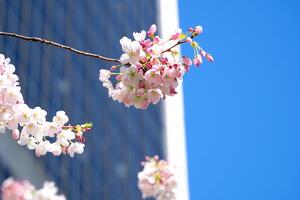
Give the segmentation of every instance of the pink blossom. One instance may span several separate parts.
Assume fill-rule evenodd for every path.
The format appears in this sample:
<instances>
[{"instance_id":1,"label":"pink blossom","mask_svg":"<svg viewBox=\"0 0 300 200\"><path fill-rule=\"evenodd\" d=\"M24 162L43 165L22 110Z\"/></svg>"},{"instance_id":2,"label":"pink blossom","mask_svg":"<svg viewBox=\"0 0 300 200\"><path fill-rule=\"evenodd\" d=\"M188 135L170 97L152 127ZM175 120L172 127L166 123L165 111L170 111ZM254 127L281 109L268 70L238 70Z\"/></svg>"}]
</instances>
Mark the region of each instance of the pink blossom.
<instances>
[{"instance_id":1,"label":"pink blossom","mask_svg":"<svg viewBox=\"0 0 300 200\"><path fill-rule=\"evenodd\" d=\"M12 178L7 178L2 184L1 191L2 189L1 199L4 200L66 200L65 196L63 195L59 195L57 194L58 190L54 183L55 182L47 182L49 181L44 182L43 186L44 187L40 189L36 189L29 181L23 180L15 180Z\"/></svg>"},{"instance_id":2,"label":"pink blossom","mask_svg":"<svg viewBox=\"0 0 300 200\"><path fill-rule=\"evenodd\" d=\"M147 49L147 53L151 55L153 57L158 57L160 56L162 51L163 51L163 47L159 45L155 44L153 45Z\"/></svg>"},{"instance_id":3,"label":"pink blossom","mask_svg":"<svg viewBox=\"0 0 300 200\"><path fill-rule=\"evenodd\" d=\"M211 54L207 54L206 57L208 61L213 62L214 60Z\"/></svg>"},{"instance_id":4,"label":"pink blossom","mask_svg":"<svg viewBox=\"0 0 300 200\"><path fill-rule=\"evenodd\" d=\"M171 40L179 40L182 33L182 30L181 29L177 29L173 35L171 36Z\"/></svg>"},{"instance_id":5,"label":"pink blossom","mask_svg":"<svg viewBox=\"0 0 300 200\"><path fill-rule=\"evenodd\" d=\"M200 66L202 63L202 59L201 55L198 54L198 56L197 54L193 60L193 62L196 66Z\"/></svg>"},{"instance_id":6,"label":"pink blossom","mask_svg":"<svg viewBox=\"0 0 300 200\"><path fill-rule=\"evenodd\" d=\"M177 179L175 175L175 169L172 165L167 162L163 160L159 160L158 156L156 156L151 158L147 157L145 162L142 162L143 167L144 167L142 171L138 173L138 186L142 193L143 198L153 197L158 200L175 200L175 196L177 188Z\"/></svg>"},{"instance_id":7,"label":"pink blossom","mask_svg":"<svg viewBox=\"0 0 300 200\"><path fill-rule=\"evenodd\" d=\"M154 24L152 25L151 25L147 33L149 37L154 37L155 32L156 34L157 28L155 24Z\"/></svg>"},{"instance_id":8,"label":"pink blossom","mask_svg":"<svg viewBox=\"0 0 300 200\"><path fill-rule=\"evenodd\" d=\"M200 50L201 55L203 50L197 42L193 41L196 36L202 32L202 27L199 26L189 29L189 33L182 35L181 29L176 30L169 38L171 39L165 41L155 34L157 30L155 25L152 25L147 32L148 38L146 38L145 32L133 33L135 41L134 41L124 36L120 41L122 47L123 53L120 58L121 65L118 72L114 66L111 70L100 70L99 80L101 81L104 87L108 89L108 95L115 101L122 103L128 107L133 106L139 109L145 109L151 104L155 104L167 96L173 96L177 94L176 90L178 83L189 69L192 64L192 59L185 56L181 56L180 52L173 47L184 43L189 42L193 48L196 54L193 60L193 63L198 67L202 62L202 58L198 53ZM116 84L109 79L115 75ZM182 39L182 42L174 41ZM114 74L110 72L114 70Z\"/></svg>"},{"instance_id":9,"label":"pink blossom","mask_svg":"<svg viewBox=\"0 0 300 200\"><path fill-rule=\"evenodd\" d=\"M134 65L133 65L129 67L123 67L121 70L122 75L121 79L122 81L125 85L129 85L135 87L137 87L138 86L141 79L142 79L142 75L140 73L139 69Z\"/></svg>"},{"instance_id":10,"label":"pink blossom","mask_svg":"<svg viewBox=\"0 0 300 200\"><path fill-rule=\"evenodd\" d=\"M160 86L161 82L161 77L160 72L154 69L151 69L147 71L144 76L146 83L147 83L152 86L151 87L155 88L159 86Z\"/></svg>"},{"instance_id":11,"label":"pink blossom","mask_svg":"<svg viewBox=\"0 0 300 200\"><path fill-rule=\"evenodd\" d=\"M148 91L148 103L157 104L159 102L163 95L162 96L162 91L159 89L152 89Z\"/></svg>"},{"instance_id":12,"label":"pink blossom","mask_svg":"<svg viewBox=\"0 0 300 200\"><path fill-rule=\"evenodd\" d=\"M182 59L183 65L184 63L185 71L188 71L190 66L192 65L192 62L190 58L185 56L183 56Z\"/></svg>"},{"instance_id":13,"label":"pink blossom","mask_svg":"<svg viewBox=\"0 0 300 200\"><path fill-rule=\"evenodd\" d=\"M16 181L12 178L7 178L2 184L1 191L2 189L1 199L4 200L24 200L33 199L32 197L32 193L33 193L35 189L33 185L30 182L26 181Z\"/></svg>"},{"instance_id":14,"label":"pink blossom","mask_svg":"<svg viewBox=\"0 0 300 200\"><path fill-rule=\"evenodd\" d=\"M182 57L182 58L184 65L190 66L191 64L192 66L192 62L190 58L185 56Z\"/></svg>"},{"instance_id":15,"label":"pink blossom","mask_svg":"<svg viewBox=\"0 0 300 200\"><path fill-rule=\"evenodd\" d=\"M159 36L155 36L153 39L153 43L158 44L162 43L163 42L161 38Z\"/></svg>"},{"instance_id":16,"label":"pink blossom","mask_svg":"<svg viewBox=\"0 0 300 200\"><path fill-rule=\"evenodd\" d=\"M18 140L20 136L20 133L18 129L16 129L12 131L12 137L14 140Z\"/></svg>"},{"instance_id":17,"label":"pink blossom","mask_svg":"<svg viewBox=\"0 0 300 200\"><path fill-rule=\"evenodd\" d=\"M194 30L194 33L197 34L197 35L202 33L203 31L203 30L202 26L196 26Z\"/></svg>"}]
</instances>

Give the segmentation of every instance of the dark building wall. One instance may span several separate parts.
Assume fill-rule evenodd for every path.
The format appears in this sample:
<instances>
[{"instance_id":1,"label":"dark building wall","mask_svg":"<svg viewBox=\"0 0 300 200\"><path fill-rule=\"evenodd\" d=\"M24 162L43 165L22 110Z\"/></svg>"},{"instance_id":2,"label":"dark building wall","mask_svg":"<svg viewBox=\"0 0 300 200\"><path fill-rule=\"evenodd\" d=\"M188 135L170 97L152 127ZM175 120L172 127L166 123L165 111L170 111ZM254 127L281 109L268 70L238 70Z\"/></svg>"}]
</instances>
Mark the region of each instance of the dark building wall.
<instances>
[{"instance_id":1,"label":"dark building wall","mask_svg":"<svg viewBox=\"0 0 300 200\"><path fill-rule=\"evenodd\" d=\"M66 156L56 158L50 155L36 161L42 162L48 173L49 179L55 181L70 200L103 199L125 200L142 199L137 187L137 172L141 169L140 162L147 155L159 154L163 158L163 130L162 105L151 106L146 110L137 110L112 101L98 79L98 72L100 68L109 68L113 64L90 58L84 57L67 51L35 43L31 43L11 38L0 37L0 52L11 58L12 62L16 66L22 87L22 92L27 103L33 107L39 105L48 111L48 116L52 118L57 110L65 110L70 117L71 123L94 122L94 129L87 134L86 148L84 154L71 159ZM132 38L132 32L148 28L152 24L157 22L157 12L156 1L142 0L64 0L39 1L33 0L0 0L0 30L19 33L25 35L42 37L83 50L104 55L109 57L118 58L121 54L119 39L125 35ZM1 180L10 174L0 175Z\"/></svg>"}]
</instances>

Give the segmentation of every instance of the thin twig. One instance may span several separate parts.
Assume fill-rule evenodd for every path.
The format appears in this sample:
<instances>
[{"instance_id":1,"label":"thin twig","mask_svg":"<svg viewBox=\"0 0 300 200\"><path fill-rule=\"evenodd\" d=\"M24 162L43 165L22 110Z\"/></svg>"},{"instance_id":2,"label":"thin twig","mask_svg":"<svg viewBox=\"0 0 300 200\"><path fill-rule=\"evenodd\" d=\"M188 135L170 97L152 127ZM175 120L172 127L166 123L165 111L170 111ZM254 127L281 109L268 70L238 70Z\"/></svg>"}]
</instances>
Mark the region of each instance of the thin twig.
<instances>
[{"instance_id":1,"label":"thin twig","mask_svg":"<svg viewBox=\"0 0 300 200\"><path fill-rule=\"evenodd\" d=\"M163 51L162 51L161 55L162 54L169 51L173 48L179 45L184 43L185 42L179 41L177 43L167 49Z\"/></svg>"},{"instance_id":2,"label":"thin twig","mask_svg":"<svg viewBox=\"0 0 300 200\"><path fill-rule=\"evenodd\" d=\"M185 40L179 40L177 43L167 49L163 51L162 50L162 54L169 51L173 48L186 42L188 41ZM189 38L193 39L196 35L193 35Z\"/></svg>"},{"instance_id":3,"label":"thin twig","mask_svg":"<svg viewBox=\"0 0 300 200\"><path fill-rule=\"evenodd\" d=\"M50 45L67 50L78 54L99 59L110 62L115 62L119 63L121 62L117 59L105 57L100 55L78 50L69 46L64 45L45 39L37 37L30 37L9 32L0 32L0 35L13 37L21 39L28 41L44 43L45 44Z\"/></svg>"}]
</instances>

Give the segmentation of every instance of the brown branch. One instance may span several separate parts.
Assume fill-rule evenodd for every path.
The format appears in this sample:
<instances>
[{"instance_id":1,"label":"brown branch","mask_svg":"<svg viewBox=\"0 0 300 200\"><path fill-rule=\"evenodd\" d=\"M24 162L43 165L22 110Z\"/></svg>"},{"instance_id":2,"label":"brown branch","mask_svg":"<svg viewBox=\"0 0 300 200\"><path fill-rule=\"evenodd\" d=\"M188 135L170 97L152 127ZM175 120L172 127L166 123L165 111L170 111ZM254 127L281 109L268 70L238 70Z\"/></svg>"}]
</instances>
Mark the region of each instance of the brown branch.
<instances>
[{"instance_id":1,"label":"brown branch","mask_svg":"<svg viewBox=\"0 0 300 200\"><path fill-rule=\"evenodd\" d=\"M179 45L184 43L185 42L179 41L177 43L167 49L163 51L162 51L161 55L162 54L169 51L173 48Z\"/></svg>"},{"instance_id":2,"label":"brown branch","mask_svg":"<svg viewBox=\"0 0 300 200\"><path fill-rule=\"evenodd\" d=\"M100 55L78 50L69 46L64 45L45 39L37 37L31 37L20 35L15 33L7 32L0 32L0 35L12 37L17 38L28 41L37 42L41 42L39 43L50 45L67 50L78 54L103 60L109 62L115 62L119 63L121 62L117 59L105 57Z\"/></svg>"},{"instance_id":3,"label":"brown branch","mask_svg":"<svg viewBox=\"0 0 300 200\"><path fill-rule=\"evenodd\" d=\"M162 54L169 51L173 48L186 42L186 40L179 40L177 43L167 49L163 51L162 50ZM192 39L197 35L192 35L191 38Z\"/></svg>"}]
</instances>

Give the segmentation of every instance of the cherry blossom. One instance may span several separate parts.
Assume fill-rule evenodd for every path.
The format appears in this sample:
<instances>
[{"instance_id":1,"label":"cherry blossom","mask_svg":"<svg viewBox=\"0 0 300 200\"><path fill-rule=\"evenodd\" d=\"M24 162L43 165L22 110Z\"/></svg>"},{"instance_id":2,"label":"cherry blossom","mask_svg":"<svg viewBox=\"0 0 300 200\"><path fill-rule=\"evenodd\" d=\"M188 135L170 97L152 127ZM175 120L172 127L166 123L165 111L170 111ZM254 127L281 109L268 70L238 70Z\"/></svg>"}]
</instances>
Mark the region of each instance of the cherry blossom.
<instances>
[{"instance_id":1,"label":"cherry blossom","mask_svg":"<svg viewBox=\"0 0 300 200\"><path fill-rule=\"evenodd\" d=\"M203 30L202 26L196 26L194 30L195 34L200 34L204 31Z\"/></svg>"},{"instance_id":2,"label":"cherry blossom","mask_svg":"<svg viewBox=\"0 0 300 200\"><path fill-rule=\"evenodd\" d=\"M1 199L4 200L66 200L65 196L63 195L59 195L57 194L58 190L54 182L47 182L49 181L44 182L43 186L44 187L38 190L29 182L25 180L15 180L12 178L8 178L2 183L1 192Z\"/></svg>"},{"instance_id":3,"label":"cherry blossom","mask_svg":"<svg viewBox=\"0 0 300 200\"><path fill-rule=\"evenodd\" d=\"M18 141L18 144L25 146L30 150L34 150L37 156L41 156L49 152L58 157L62 153L67 153L73 157L75 153L79 154L83 153L84 145L82 142L84 141L83 132L90 130L92 126L90 123L72 126L73 125L67 125L69 119L64 111L58 111L51 121L46 121L47 112L39 107L31 108L26 104L24 102L18 80L19 80L18 76L14 74L15 70L14 65L10 64L10 59L1 54L0 55L0 132L4 133L6 129L12 130L12 138Z\"/></svg>"},{"instance_id":4,"label":"cherry blossom","mask_svg":"<svg viewBox=\"0 0 300 200\"><path fill-rule=\"evenodd\" d=\"M128 63L133 64L137 63L140 59L144 57L144 52L143 52L141 47L138 41L130 41L132 40L126 37L123 37L120 41L120 43L124 52L121 57L120 59L121 63L125 64Z\"/></svg>"},{"instance_id":5,"label":"cherry blossom","mask_svg":"<svg viewBox=\"0 0 300 200\"><path fill-rule=\"evenodd\" d=\"M158 156L151 157L146 157L146 161L141 163L144 167L142 171L138 173L138 186L142 193L143 198L153 197L158 200L175 200L175 196L177 187L176 171L174 167L166 161L160 160Z\"/></svg>"},{"instance_id":6,"label":"cherry blossom","mask_svg":"<svg viewBox=\"0 0 300 200\"><path fill-rule=\"evenodd\" d=\"M133 106L139 109L145 109L151 104L156 104L167 96L173 96L177 94L176 89L186 72L189 71L191 65L200 66L202 63L202 57L204 57L209 61L213 62L213 57L204 51L194 39L203 32L202 26L197 26L188 30L187 33L183 33L181 29L177 29L166 42L154 33L158 32L156 25L152 25L147 32L145 30L133 33L134 41L124 36L120 41L121 46L124 53L120 57L121 64L116 66L112 66L110 70L100 69L99 79L108 90L108 95L114 100L124 104L128 107ZM175 47L185 43L190 44L194 51L194 58L192 59L186 56L182 56ZM116 81L110 81L113 75Z\"/></svg>"},{"instance_id":7,"label":"cherry blossom","mask_svg":"<svg viewBox=\"0 0 300 200\"><path fill-rule=\"evenodd\" d=\"M84 146L86 146L82 143L78 142L75 142L71 144L68 149L68 153L69 153L71 157L75 157L74 156L75 153L82 154L84 150Z\"/></svg>"}]
</instances>

